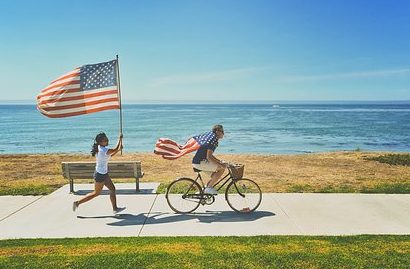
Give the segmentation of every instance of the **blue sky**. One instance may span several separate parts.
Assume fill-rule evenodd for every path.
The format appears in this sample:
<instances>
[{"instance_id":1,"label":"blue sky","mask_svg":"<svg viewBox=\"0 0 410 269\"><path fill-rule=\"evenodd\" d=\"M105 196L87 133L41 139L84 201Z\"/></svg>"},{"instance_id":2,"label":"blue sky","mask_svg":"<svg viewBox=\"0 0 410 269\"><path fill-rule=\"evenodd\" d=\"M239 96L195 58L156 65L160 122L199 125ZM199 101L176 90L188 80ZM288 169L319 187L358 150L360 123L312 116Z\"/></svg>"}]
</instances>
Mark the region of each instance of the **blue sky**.
<instances>
[{"instance_id":1,"label":"blue sky","mask_svg":"<svg viewBox=\"0 0 410 269\"><path fill-rule=\"evenodd\" d=\"M183 1L16 1L6 0L0 2L0 69L2 87L0 101L11 100L31 100L34 104L37 93L52 80L78 66L111 60L119 53L120 61L122 94L124 102L141 102L155 100L163 102L213 101L328 100L410 100L410 1L404 0L386 1L370 0L324 0L298 1L294 0L246 1L241 0Z\"/></svg>"}]
</instances>

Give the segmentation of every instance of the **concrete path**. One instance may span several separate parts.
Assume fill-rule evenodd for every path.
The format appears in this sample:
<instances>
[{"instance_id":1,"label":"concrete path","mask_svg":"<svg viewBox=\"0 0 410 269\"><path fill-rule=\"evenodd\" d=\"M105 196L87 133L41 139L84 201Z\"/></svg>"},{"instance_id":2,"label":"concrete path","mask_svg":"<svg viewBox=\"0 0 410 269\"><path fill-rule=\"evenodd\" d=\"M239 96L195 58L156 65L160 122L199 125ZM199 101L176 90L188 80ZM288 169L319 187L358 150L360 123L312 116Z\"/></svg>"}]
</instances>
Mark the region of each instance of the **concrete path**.
<instances>
[{"instance_id":1,"label":"concrete path","mask_svg":"<svg viewBox=\"0 0 410 269\"><path fill-rule=\"evenodd\" d=\"M158 183L141 183L144 194L135 194L134 184L116 184L118 192L117 198L119 206L126 206L126 210L115 216L112 212L107 191L93 200L80 206L77 212L72 212L72 202L92 190L93 184L77 184L76 189L81 191L74 195L68 193L68 184L48 196L0 196L0 239L23 238L105 237L112 236L202 236L206 235L215 236L286 235L344 235L367 234L410 234L410 195L366 194L290 194L274 193L264 194L262 202L257 212L249 214L239 214L232 211L227 204L223 195L218 195L215 203L209 206L200 206L195 213L186 215L174 214L166 202L164 194L155 194Z\"/></svg>"}]
</instances>

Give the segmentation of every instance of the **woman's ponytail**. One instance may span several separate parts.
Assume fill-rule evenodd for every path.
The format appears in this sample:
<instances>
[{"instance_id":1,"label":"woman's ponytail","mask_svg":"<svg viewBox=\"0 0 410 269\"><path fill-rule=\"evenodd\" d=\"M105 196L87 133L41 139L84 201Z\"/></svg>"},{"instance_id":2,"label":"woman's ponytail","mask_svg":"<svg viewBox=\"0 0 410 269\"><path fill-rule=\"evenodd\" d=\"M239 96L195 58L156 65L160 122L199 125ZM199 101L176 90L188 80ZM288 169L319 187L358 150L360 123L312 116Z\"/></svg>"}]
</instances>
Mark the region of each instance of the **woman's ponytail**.
<instances>
[{"instance_id":1,"label":"woman's ponytail","mask_svg":"<svg viewBox=\"0 0 410 269\"><path fill-rule=\"evenodd\" d=\"M98 150L98 146L101 142L102 140L107 139L108 139L105 133L103 132L99 133L95 138L95 140L93 146L92 144L91 155L94 156L97 154Z\"/></svg>"},{"instance_id":2,"label":"woman's ponytail","mask_svg":"<svg viewBox=\"0 0 410 269\"><path fill-rule=\"evenodd\" d=\"M92 145L91 154L93 157L94 157L98 151L98 145L96 142Z\"/></svg>"}]
</instances>

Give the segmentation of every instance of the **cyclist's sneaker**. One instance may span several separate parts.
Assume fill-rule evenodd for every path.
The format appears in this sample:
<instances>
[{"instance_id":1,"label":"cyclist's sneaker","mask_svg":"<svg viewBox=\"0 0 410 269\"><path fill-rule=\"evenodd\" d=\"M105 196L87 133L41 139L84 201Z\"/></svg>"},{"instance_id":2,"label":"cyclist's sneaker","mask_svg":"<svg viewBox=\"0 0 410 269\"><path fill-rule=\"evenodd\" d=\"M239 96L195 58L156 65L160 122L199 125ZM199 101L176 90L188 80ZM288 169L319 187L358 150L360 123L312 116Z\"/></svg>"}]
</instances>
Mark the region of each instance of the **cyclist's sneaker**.
<instances>
[{"instance_id":1,"label":"cyclist's sneaker","mask_svg":"<svg viewBox=\"0 0 410 269\"><path fill-rule=\"evenodd\" d=\"M207 187L204 189L204 193L207 194L217 195L218 194L217 190L211 187Z\"/></svg>"}]
</instances>

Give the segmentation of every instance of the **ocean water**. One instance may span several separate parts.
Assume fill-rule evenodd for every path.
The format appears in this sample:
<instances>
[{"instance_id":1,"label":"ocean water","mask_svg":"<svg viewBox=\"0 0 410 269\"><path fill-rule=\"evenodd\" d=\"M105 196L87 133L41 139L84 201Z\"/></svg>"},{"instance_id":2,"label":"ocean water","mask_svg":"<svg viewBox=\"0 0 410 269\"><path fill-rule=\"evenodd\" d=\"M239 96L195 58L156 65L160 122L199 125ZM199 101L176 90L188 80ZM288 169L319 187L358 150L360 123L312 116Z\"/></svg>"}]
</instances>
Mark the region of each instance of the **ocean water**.
<instances>
[{"instance_id":1,"label":"ocean water","mask_svg":"<svg viewBox=\"0 0 410 269\"><path fill-rule=\"evenodd\" d=\"M345 150L392 151L404 152L410 150L410 104L291 104L283 105L261 104L222 104L208 105L202 104L194 105L170 104L131 104L123 106L124 152L152 152L156 141L160 137L167 137L182 143L194 135L209 131L214 124L224 124L226 137L219 142L218 153L265 153L280 154ZM19 153L88 153L95 136L100 131L107 132L112 146L116 143L119 130L119 111L115 110L68 118L56 119L46 118L37 111L34 105L0 105L0 154Z\"/></svg>"}]
</instances>

